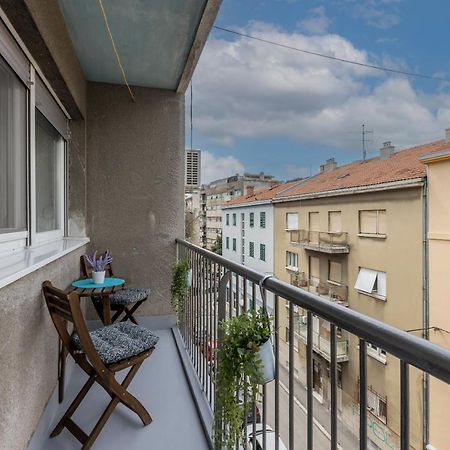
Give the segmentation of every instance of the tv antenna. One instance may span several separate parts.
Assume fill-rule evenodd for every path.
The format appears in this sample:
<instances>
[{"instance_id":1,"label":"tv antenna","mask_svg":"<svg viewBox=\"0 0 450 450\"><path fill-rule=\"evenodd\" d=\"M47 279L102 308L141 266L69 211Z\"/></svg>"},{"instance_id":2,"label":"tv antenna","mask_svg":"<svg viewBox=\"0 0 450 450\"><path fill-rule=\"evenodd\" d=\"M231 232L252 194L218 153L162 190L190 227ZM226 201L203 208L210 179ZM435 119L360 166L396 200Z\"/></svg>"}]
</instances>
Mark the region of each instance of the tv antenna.
<instances>
[{"instance_id":1,"label":"tv antenna","mask_svg":"<svg viewBox=\"0 0 450 450\"><path fill-rule=\"evenodd\" d=\"M362 143L363 159L365 162L367 155L366 143L371 143L372 141L371 137L369 140L366 136L367 135L372 135L373 137L373 130L368 130L365 128L365 124L362 124Z\"/></svg>"}]
</instances>

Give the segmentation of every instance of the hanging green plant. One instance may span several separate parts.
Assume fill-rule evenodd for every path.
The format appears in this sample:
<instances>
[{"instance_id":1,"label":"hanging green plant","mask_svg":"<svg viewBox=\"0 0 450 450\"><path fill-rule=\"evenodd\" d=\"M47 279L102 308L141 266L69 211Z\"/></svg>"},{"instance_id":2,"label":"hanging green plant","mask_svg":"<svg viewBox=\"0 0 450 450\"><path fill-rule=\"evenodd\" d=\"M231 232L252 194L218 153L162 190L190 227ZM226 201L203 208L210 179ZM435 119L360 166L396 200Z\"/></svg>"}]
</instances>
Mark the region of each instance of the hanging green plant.
<instances>
[{"instance_id":1,"label":"hanging green plant","mask_svg":"<svg viewBox=\"0 0 450 450\"><path fill-rule=\"evenodd\" d=\"M171 302L179 321L183 319L185 306L191 283L192 273L190 267L189 259L184 259L177 261L173 268L173 276L171 288Z\"/></svg>"},{"instance_id":2,"label":"hanging green plant","mask_svg":"<svg viewBox=\"0 0 450 450\"><path fill-rule=\"evenodd\" d=\"M246 408L254 402L258 401L260 385L272 379L263 366L261 347L267 343L271 350L270 335L270 318L264 310L254 311L252 310L224 321L219 325L225 334L224 340L218 351L219 368L216 382L218 383L218 395L214 429L216 442L220 443L222 447L230 450L235 449L237 439L244 443L244 426L246 422ZM240 399L247 398L247 406L241 401L237 401L236 394ZM274 366L274 359L270 363Z\"/></svg>"}]
</instances>

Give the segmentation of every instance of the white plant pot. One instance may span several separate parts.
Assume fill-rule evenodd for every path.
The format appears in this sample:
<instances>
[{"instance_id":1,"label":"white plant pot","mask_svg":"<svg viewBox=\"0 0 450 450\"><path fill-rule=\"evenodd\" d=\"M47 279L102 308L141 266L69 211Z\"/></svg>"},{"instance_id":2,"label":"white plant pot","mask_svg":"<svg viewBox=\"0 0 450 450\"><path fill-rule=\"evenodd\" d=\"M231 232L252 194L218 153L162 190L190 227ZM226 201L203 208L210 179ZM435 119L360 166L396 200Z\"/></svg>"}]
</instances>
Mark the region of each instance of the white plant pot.
<instances>
[{"instance_id":1,"label":"white plant pot","mask_svg":"<svg viewBox=\"0 0 450 450\"><path fill-rule=\"evenodd\" d=\"M105 272L107 271L103 270L105 271L96 272L92 271L92 275L91 273L92 279L94 284L103 284L104 282L105 276Z\"/></svg>"},{"instance_id":2,"label":"white plant pot","mask_svg":"<svg viewBox=\"0 0 450 450\"><path fill-rule=\"evenodd\" d=\"M265 342L265 343L261 345L258 353L261 359L262 363L263 379L263 383L265 384L275 379L275 358L271 338Z\"/></svg>"},{"instance_id":3,"label":"white plant pot","mask_svg":"<svg viewBox=\"0 0 450 450\"><path fill-rule=\"evenodd\" d=\"M193 275L192 269L189 269L186 276L186 281L187 285L189 288L192 287L192 283Z\"/></svg>"}]
</instances>

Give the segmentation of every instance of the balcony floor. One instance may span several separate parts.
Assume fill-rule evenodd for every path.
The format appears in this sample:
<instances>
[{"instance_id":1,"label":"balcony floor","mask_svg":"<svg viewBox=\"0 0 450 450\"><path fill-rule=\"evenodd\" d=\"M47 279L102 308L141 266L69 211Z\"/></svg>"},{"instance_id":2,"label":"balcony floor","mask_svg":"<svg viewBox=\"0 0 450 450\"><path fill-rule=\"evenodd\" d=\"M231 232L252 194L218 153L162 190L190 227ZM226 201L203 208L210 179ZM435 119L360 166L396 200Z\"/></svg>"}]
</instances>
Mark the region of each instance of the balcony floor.
<instances>
[{"instance_id":1,"label":"balcony floor","mask_svg":"<svg viewBox=\"0 0 450 450\"><path fill-rule=\"evenodd\" d=\"M139 417L123 406L119 404L95 442L93 449L98 450L124 449L131 450L153 449L158 450L207 450L208 446L199 419L182 367L171 330L154 331L160 338L156 350L143 365L131 384L129 389L143 404L151 414L153 421L149 426L143 427ZM86 432L90 431L107 405L110 398L99 385L95 384L73 417L74 421ZM48 426L53 428L88 377L76 366L66 383L65 400L54 413L54 419ZM73 450L81 448L81 444L65 428L60 435L54 438L47 438L41 450ZM48 436L50 430L42 424L38 430L41 435ZM127 369L118 374L120 381L126 375ZM39 450L35 445L30 445L29 450Z\"/></svg>"}]
</instances>

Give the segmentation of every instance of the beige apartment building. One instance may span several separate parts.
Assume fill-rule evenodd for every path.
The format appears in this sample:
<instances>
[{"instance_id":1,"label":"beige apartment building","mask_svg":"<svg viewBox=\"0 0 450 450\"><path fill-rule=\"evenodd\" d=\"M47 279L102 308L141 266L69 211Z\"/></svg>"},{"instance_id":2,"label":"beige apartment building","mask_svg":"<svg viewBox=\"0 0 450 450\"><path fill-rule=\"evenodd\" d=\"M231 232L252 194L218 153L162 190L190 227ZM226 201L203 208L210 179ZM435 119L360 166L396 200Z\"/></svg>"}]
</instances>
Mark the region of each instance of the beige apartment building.
<instances>
[{"instance_id":1,"label":"beige apartment building","mask_svg":"<svg viewBox=\"0 0 450 450\"><path fill-rule=\"evenodd\" d=\"M429 340L445 348L450 348L450 317L448 301L450 289L449 269L450 265L450 204L449 200L450 186L450 148L441 152L425 155L421 160L427 165L428 199L428 241L429 247L428 251L429 285ZM448 397L450 393L450 386L431 377L429 385L429 413L430 419L429 440L430 446L426 449L444 449L449 448L448 414Z\"/></svg>"},{"instance_id":2,"label":"beige apartment building","mask_svg":"<svg viewBox=\"0 0 450 450\"><path fill-rule=\"evenodd\" d=\"M258 174L252 174L246 173L242 175L237 174L233 176L214 181L209 184L202 187L203 209L205 217L204 240L207 249L213 249L218 237L222 235L222 206L235 198L245 195L251 195L255 191L269 188L279 183L273 177L262 172Z\"/></svg>"},{"instance_id":3,"label":"beige apartment building","mask_svg":"<svg viewBox=\"0 0 450 450\"><path fill-rule=\"evenodd\" d=\"M332 160L323 165L319 174L295 185L274 199L275 213L275 274L281 279L399 328L426 337L428 318L426 313L427 293L424 266L424 257L426 197L426 166L418 159L425 154L439 152L449 147L450 141L444 140L397 152L389 142L381 149L379 157L366 161L359 161L340 167ZM399 448L400 415L399 362L383 350L368 343L368 449L392 450ZM338 408L342 422L356 432L358 428L359 350L357 338L338 330L339 399ZM318 317L314 317L313 328L313 384L315 397L326 406L329 400L330 323ZM294 332L294 347L298 355L296 373L302 383L306 382L306 319L301 310L295 311L295 330L288 329L288 310L284 301L280 300L280 324L282 347L287 359L287 343L290 333ZM410 373L410 410L411 448L422 449L427 438L424 426L424 388L426 381L420 372L414 369Z\"/></svg>"}]
</instances>

